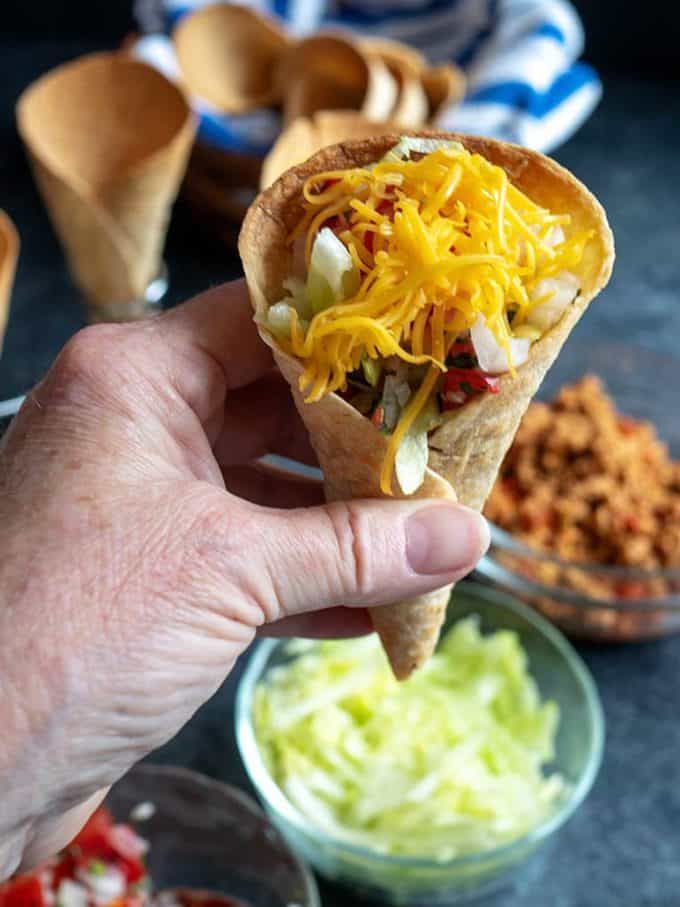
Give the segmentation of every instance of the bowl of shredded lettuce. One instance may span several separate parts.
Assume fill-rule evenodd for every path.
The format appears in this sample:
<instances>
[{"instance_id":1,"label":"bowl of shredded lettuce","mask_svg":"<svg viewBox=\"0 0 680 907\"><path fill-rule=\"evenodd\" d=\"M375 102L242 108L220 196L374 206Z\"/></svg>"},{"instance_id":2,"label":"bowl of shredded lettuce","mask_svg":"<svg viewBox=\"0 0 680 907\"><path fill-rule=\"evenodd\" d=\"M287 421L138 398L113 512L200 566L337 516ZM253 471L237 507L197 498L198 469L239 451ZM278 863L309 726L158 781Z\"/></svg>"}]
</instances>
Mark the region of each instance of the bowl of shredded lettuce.
<instances>
[{"instance_id":1,"label":"bowl of shredded lettuce","mask_svg":"<svg viewBox=\"0 0 680 907\"><path fill-rule=\"evenodd\" d=\"M269 640L258 645L244 672L237 695L237 740L246 769L271 819L291 846L321 874L358 892L393 904L424 905L461 903L519 882L526 860L562 826L588 794L598 770L603 751L604 723L597 690L586 667L563 635L532 610L504 594L475 583L461 583L454 591L437 651L426 666L402 684L394 679L376 636L340 641Z\"/></svg>"}]
</instances>

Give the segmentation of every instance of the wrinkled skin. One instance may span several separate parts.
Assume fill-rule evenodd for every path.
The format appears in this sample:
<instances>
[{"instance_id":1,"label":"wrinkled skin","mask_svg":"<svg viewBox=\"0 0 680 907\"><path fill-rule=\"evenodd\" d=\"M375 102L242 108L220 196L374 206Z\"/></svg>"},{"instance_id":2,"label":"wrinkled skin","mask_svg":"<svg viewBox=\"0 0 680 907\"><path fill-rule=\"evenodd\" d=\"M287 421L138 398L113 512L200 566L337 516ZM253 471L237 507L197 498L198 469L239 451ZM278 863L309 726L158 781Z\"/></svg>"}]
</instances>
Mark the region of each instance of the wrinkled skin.
<instances>
[{"instance_id":1,"label":"wrinkled skin","mask_svg":"<svg viewBox=\"0 0 680 907\"><path fill-rule=\"evenodd\" d=\"M243 284L239 282L213 290L160 318L142 324L88 327L67 345L42 383L31 393L0 449L0 792L0 876L37 863L68 842L109 788L133 763L170 738L215 691L258 631L316 636L361 634L371 629L365 607L423 592L461 578L480 556L488 540L482 518L456 505L427 502L356 502L323 506L319 485L265 473L247 464L267 451L312 461L313 454L287 389L255 331Z\"/></svg>"}]
</instances>

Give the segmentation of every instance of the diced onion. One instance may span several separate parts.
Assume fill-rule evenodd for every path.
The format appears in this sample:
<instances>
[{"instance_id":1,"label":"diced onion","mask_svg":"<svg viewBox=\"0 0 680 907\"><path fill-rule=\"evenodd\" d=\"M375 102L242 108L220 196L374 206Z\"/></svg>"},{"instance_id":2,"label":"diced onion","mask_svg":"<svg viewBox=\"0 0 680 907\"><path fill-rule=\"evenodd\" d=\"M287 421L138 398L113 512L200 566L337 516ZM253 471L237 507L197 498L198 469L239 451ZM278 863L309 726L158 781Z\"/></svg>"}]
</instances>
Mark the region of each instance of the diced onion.
<instances>
[{"instance_id":1,"label":"diced onion","mask_svg":"<svg viewBox=\"0 0 680 907\"><path fill-rule=\"evenodd\" d=\"M104 872L93 872L83 869L78 871L78 878L91 892L96 904L102 906L123 896L126 890L126 882L124 874L114 866L105 866Z\"/></svg>"},{"instance_id":2,"label":"diced onion","mask_svg":"<svg viewBox=\"0 0 680 907\"><path fill-rule=\"evenodd\" d=\"M527 338L511 338L510 343L510 362L505 349L498 343L491 331L487 326L483 315L478 313L477 318L471 329L471 340L481 369L488 374L494 375L508 372L511 367L517 368L527 361L531 341Z\"/></svg>"},{"instance_id":3,"label":"diced onion","mask_svg":"<svg viewBox=\"0 0 680 907\"><path fill-rule=\"evenodd\" d=\"M63 878L59 885L56 902L58 907L87 907L88 897L87 889L83 885L67 878Z\"/></svg>"},{"instance_id":4,"label":"diced onion","mask_svg":"<svg viewBox=\"0 0 680 907\"><path fill-rule=\"evenodd\" d=\"M527 318L527 323L540 329L543 334L556 324L562 317L575 298L580 288L580 279L571 272L564 271L554 277L547 277L540 281L532 291L531 299L539 299L548 295L549 297L546 301L533 307L529 312Z\"/></svg>"}]
</instances>

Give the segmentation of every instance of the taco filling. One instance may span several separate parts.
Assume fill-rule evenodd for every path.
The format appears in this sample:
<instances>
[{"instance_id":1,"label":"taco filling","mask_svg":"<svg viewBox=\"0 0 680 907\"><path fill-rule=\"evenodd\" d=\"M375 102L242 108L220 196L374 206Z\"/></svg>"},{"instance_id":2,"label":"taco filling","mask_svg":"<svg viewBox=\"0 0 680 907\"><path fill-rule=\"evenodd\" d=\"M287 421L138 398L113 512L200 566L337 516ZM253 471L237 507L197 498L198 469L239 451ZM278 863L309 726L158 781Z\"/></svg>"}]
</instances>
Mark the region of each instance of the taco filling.
<instances>
[{"instance_id":1,"label":"taco filling","mask_svg":"<svg viewBox=\"0 0 680 907\"><path fill-rule=\"evenodd\" d=\"M402 493L411 494L422 484L428 459L428 435L455 412L480 395L503 393L502 374L513 375L531 354L531 346L557 323L581 291L575 270L594 231L570 232L570 217L541 208L510 182L505 171L454 141L405 137L379 161L368 167L317 173L304 184L304 215L288 239L294 248L292 273L284 285L287 295L268 309L266 326L282 348L303 363L300 387L309 403L336 392L390 438L379 479L383 494L392 494L395 475Z\"/></svg>"}]
</instances>

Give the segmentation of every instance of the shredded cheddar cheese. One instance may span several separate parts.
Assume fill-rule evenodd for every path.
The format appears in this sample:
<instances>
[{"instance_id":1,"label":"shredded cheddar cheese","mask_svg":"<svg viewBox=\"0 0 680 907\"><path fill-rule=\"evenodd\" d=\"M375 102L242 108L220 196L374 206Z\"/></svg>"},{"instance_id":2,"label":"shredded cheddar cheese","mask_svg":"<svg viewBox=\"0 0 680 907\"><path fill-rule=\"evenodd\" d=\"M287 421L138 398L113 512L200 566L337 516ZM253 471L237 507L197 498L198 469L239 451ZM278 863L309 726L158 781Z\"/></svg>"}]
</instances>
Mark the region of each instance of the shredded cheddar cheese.
<instances>
[{"instance_id":1,"label":"shredded cheddar cheese","mask_svg":"<svg viewBox=\"0 0 680 907\"><path fill-rule=\"evenodd\" d=\"M281 344L304 364L300 385L310 403L346 386L346 375L360 367L362 358L396 357L410 364L431 364L424 382L406 406L391 438L381 478L383 492L391 493L394 460L399 443L435 389L451 344L482 315L499 346L510 356L510 342L538 301L531 294L540 281L576 266L591 233L579 232L554 245L548 240L553 230L569 224L569 216L554 214L538 205L510 183L504 170L460 146L442 147L416 160L384 160L370 167L319 173L308 179L304 187L305 214L290 240L305 235L307 265L317 232L329 222L349 252L361 278L359 289L349 298L315 314L304 331L294 316L290 338Z\"/></svg>"}]
</instances>

